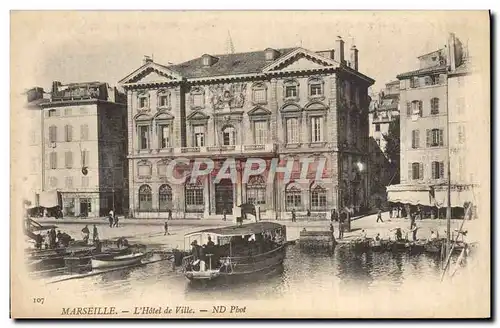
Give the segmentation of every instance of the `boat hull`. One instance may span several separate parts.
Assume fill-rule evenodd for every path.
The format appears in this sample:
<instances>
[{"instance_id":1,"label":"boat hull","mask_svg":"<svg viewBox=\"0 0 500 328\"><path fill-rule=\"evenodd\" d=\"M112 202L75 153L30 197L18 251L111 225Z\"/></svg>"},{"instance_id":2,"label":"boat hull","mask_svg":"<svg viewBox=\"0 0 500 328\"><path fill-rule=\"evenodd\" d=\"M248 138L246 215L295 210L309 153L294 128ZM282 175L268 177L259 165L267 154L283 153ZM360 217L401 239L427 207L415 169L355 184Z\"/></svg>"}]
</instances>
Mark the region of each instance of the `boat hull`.
<instances>
[{"instance_id":1,"label":"boat hull","mask_svg":"<svg viewBox=\"0 0 500 328\"><path fill-rule=\"evenodd\" d=\"M256 275L264 274L275 271L281 267L282 267L286 252L286 246L284 245L269 252L255 256L243 257L230 257L222 259L222 262L228 263L215 270L207 270L203 271L187 270L184 271L186 278L192 281L215 281L213 280L238 281L245 280Z\"/></svg>"},{"instance_id":2,"label":"boat hull","mask_svg":"<svg viewBox=\"0 0 500 328\"><path fill-rule=\"evenodd\" d=\"M130 256L120 256L112 258L106 259L91 258L91 263L92 269L102 269L119 267L123 266L127 266L141 263L141 261L144 255L142 253L138 254L134 254Z\"/></svg>"}]
</instances>

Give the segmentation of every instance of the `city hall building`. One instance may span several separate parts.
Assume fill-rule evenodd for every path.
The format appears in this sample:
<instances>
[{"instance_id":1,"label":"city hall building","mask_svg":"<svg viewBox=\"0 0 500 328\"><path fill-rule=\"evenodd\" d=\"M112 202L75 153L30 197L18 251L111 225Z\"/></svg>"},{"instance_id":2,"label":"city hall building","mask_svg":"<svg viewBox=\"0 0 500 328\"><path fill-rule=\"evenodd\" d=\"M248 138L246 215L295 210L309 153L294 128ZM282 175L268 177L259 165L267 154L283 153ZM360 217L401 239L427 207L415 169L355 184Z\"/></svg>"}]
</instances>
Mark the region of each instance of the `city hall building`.
<instances>
[{"instance_id":1,"label":"city hall building","mask_svg":"<svg viewBox=\"0 0 500 328\"><path fill-rule=\"evenodd\" d=\"M258 205L261 219L281 219L289 217L291 211L295 210L299 218L309 212L312 218L326 218L325 214L341 206L352 206L357 209L366 206L369 193L367 162L369 126L368 121L368 89L375 81L358 71L358 50L353 45L349 52L350 61L345 59L343 39L337 38L334 49L322 51L311 51L300 47L218 55L207 54L180 64L164 66L146 57L143 65L120 81L127 94L128 117L129 201L131 215L138 218L167 217L170 209L174 218L221 218L225 212L230 218L240 204L247 203ZM209 174L180 184L168 173L169 162L181 158L193 161L206 157L215 163L213 171ZM242 171L248 158L264 159L267 164L265 171L244 182ZM289 182L278 173L269 182L268 175L273 158L278 159L281 167L292 159L294 163ZM236 179L223 179L219 181L215 178L226 159L235 160L237 173ZM307 172L307 179L300 179L301 162L305 157L313 161ZM316 171L323 160L325 164L318 181Z\"/></svg>"}]
</instances>

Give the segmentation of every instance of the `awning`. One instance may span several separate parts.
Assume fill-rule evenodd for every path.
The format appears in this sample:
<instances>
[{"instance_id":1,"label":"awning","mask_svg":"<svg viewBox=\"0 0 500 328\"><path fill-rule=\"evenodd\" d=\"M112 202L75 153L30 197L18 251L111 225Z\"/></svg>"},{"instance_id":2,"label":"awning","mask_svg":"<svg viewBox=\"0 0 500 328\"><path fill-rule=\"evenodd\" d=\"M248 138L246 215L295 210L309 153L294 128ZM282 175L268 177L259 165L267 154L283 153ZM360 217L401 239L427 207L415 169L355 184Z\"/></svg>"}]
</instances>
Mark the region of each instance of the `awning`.
<instances>
[{"instance_id":1,"label":"awning","mask_svg":"<svg viewBox=\"0 0 500 328\"><path fill-rule=\"evenodd\" d=\"M406 204L417 205L430 206L434 206L434 202L433 198L431 194L431 188L426 185L401 185L392 185L387 187L387 200L390 202Z\"/></svg>"},{"instance_id":2,"label":"awning","mask_svg":"<svg viewBox=\"0 0 500 328\"><path fill-rule=\"evenodd\" d=\"M460 187L455 185L456 186L452 186L450 194L450 202L452 207L464 207L464 203L469 202L474 202L474 197L473 192L471 188L464 186ZM435 190L434 195L435 193L435 205L441 207L446 207L447 205L448 192L447 188L441 188Z\"/></svg>"}]
</instances>

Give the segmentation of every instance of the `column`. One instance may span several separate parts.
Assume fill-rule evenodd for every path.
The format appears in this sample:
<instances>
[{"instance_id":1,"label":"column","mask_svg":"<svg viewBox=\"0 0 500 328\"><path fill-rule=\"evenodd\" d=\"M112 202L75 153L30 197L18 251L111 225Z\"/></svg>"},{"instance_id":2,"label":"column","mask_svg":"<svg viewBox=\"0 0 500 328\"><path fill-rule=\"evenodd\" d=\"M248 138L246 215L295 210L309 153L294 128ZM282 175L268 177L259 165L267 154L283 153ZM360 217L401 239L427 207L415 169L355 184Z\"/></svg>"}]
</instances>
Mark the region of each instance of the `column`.
<instances>
[{"instance_id":1,"label":"column","mask_svg":"<svg viewBox=\"0 0 500 328\"><path fill-rule=\"evenodd\" d=\"M210 202L209 185L209 181L206 177L203 182L203 186L204 202L204 218L208 218L210 211Z\"/></svg>"},{"instance_id":2,"label":"column","mask_svg":"<svg viewBox=\"0 0 500 328\"><path fill-rule=\"evenodd\" d=\"M242 192L242 170L243 164L241 161L237 161L237 179L235 188L236 190L235 206L238 206L242 204L243 203Z\"/></svg>"},{"instance_id":3,"label":"column","mask_svg":"<svg viewBox=\"0 0 500 328\"><path fill-rule=\"evenodd\" d=\"M269 104L271 113L271 139L273 143L278 143L280 138L279 137L279 123L278 125L279 115L277 97L277 79L273 78L272 80L271 78L270 96L270 100Z\"/></svg>"}]
</instances>

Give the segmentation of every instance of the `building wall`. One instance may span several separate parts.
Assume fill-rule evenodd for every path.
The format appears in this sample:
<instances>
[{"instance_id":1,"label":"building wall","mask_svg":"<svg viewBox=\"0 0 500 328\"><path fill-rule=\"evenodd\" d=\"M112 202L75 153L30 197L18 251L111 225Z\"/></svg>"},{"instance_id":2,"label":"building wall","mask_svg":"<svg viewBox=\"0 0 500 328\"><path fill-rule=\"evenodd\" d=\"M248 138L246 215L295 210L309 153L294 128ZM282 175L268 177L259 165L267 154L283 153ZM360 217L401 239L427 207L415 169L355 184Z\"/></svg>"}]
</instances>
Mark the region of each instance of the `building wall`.
<instances>
[{"instance_id":1,"label":"building wall","mask_svg":"<svg viewBox=\"0 0 500 328\"><path fill-rule=\"evenodd\" d=\"M401 92L400 97L400 105L401 111L400 115L401 143L401 163L400 167L401 177L401 182L414 184L427 183L433 182L434 183L442 182L443 179L434 180L431 176L431 161L437 161L444 162L444 180L447 174L446 170L448 157L447 118L447 100L446 79L442 79L442 84L423 86L416 88L410 88L409 80L402 80L400 87ZM426 142L426 130L435 128L443 130L443 145L439 147L427 147ZM423 179L413 181L409 175L409 164L414 162L423 163ZM422 101L422 117L413 118L413 115L407 115L407 103L414 101ZM412 148L412 130L419 130L419 146L416 150ZM431 114L431 98L439 98L439 114Z\"/></svg>"}]
</instances>

